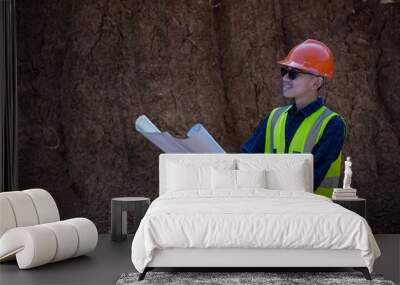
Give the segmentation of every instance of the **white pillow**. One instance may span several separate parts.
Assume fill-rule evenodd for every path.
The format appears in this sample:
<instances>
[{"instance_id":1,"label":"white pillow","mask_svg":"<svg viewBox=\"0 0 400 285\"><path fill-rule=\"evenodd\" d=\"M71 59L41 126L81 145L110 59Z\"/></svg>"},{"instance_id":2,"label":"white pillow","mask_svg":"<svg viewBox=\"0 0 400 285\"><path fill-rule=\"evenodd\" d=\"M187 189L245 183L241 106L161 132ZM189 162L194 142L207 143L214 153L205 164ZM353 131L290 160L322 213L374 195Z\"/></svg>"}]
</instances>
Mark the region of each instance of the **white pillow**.
<instances>
[{"instance_id":1,"label":"white pillow","mask_svg":"<svg viewBox=\"0 0 400 285\"><path fill-rule=\"evenodd\" d=\"M262 170L236 170L237 180L237 187L240 188L267 188L267 181L266 170L264 169Z\"/></svg>"},{"instance_id":2,"label":"white pillow","mask_svg":"<svg viewBox=\"0 0 400 285\"><path fill-rule=\"evenodd\" d=\"M166 187L167 191L201 190L211 190L211 168L222 169L235 169L236 165L236 161L232 159L215 159L217 160L209 159L197 159L183 158L181 159L176 159L172 161L168 161L166 167Z\"/></svg>"},{"instance_id":3,"label":"white pillow","mask_svg":"<svg viewBox=\"0 0 400 285\"><path fill-rule=\"evenodd\" d=\"M203 166L185 165L173 163L169 163L167 183L167 187L169 191L181 191L197 189L211 189L211 174L210 176L211 167Z\"/></svg>"},{"instance_id":4,"label":"white pillow","mask_svg":"<svg viewBox=\"0 0 400 285\"><path fill-rule=\"evenodd\" d=\"M212 190L237 190L241 188L266 188L267 184L266 177L266 170L237 170L217 169L213 168L211 172L213 177L211 178L212 184Z\"/></svg>"},{"instance_id":5,"label":"white pillow","mask_svg":"<svg viewBox=\"0 0 400 285\"><path fill-rule=\"evenodd\" d=\"M211 179L212 183L212 189L215 190L219 190L223 189L228 190L236 190L236 170L224 169L218 169L212 168L211 174L212 173Z\"/></svg>"},{"instance_id":6,"label":"white pillow","mask_svg":"<svg viewBox=\"0 0 400 285\"><path fill-rule=\"evenodd\" d=\"M274 190L305 191L307 191L308 187L311 183L310 179L310 174L305 160L289 159L280 159L276 158L272 160L256 159L238 159L238 170L266 170L266 174L267 188Z\"/></svg>"},{"instance_id":7,"label":"white pillow","mask_svg":"<svg viewBox=\"0 0 400 285\"><path fill-rule=\"evenodd\" d=\"M267 189L279 190L296 191L300 191L307 192L307 186L308 174L307 169L305 163L299 163L293 165L289 168L283 170L281 169L271 169L267 170Z\"/></svg>"}]
</instances>

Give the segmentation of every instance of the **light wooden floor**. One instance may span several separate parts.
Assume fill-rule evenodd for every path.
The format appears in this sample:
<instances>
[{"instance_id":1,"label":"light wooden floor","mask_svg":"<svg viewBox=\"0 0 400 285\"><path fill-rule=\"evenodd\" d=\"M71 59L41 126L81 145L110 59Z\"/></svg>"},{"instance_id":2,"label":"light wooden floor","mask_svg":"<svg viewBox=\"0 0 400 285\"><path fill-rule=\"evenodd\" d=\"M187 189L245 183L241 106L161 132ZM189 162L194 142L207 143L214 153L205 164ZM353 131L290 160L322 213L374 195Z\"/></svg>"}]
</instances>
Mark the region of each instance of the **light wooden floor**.
<instances>
[{"instance_id":1,"label":"light wooden floor","mask_svg":"<svg viewBox=\"0 0 400 285\"><path fill-rule=\"evenodd\" d=\"M115 284L121 274L125 272L131 272L135 270L130 259L131 236L127 241L119 243L111 242L109 234L99 235L99 243L97 249L89 255L52 264L28 270L19 270L15 262L9 262L0 265L0 285L17 284ZM384 274L385 278L393 281L396 283L400 283L400 234L398 235L375 235L376 239L382 252L382 256L375 262L374 272Z\"/></svg>"}]
</instances>

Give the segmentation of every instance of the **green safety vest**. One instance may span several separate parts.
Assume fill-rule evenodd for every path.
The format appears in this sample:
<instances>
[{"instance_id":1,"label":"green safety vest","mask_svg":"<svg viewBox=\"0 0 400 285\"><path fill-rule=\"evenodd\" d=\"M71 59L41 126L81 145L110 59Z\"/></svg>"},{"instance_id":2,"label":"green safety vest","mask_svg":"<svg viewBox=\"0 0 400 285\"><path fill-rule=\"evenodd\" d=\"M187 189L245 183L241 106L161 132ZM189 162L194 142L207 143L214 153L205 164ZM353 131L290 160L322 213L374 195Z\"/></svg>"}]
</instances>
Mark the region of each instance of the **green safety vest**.
<instances>
[{"instance_id":1,"label":"green safety vest","mask_svg":"<svg viewBox=\"0 0 400 285\"><path fill-rule=\"evenodd\" d=\"M313 113L306 118L304 120L296 131L290 143L288 153L310 153L315 145L321 137L327 124L332 117L340 115L332 111L325 106L321 106L318 110ZM265 153L285 153L285 130L287 114L292 105L277 108L272 111L269 116L266 129ZM331 165L320 186L315 190L315 194L331 197L333 192L333 188L338 187L341 168L342 151Z\"/></svg>"}]
</instances>

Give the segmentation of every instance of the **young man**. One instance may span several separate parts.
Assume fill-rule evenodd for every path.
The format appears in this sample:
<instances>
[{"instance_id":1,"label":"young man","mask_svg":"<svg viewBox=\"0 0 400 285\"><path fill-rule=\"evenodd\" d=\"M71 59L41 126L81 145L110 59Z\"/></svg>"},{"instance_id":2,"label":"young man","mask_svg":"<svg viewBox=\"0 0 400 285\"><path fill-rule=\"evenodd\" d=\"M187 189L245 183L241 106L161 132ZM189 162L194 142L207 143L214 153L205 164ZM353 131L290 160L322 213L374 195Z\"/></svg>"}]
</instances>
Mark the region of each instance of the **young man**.
<instances>
[{"instance_id":1,"label":"young man","mask_svg":"<svg viewBox=\"0 0 400 285\"><path fill-rule=\"evenodd\" d=\"M294 104L277 108L267 115L259 125L254 133L241 147L241 152L246 153L312 153L314 158L314 192L331 198L334 187L338 187L341 165L342 154L341 150L344 142L346 129L344 121L339 115L324 106L322 98L318 96L318 92L324 83L324 78L333 79L333 54L325 44L316 40L309 39L293 48L285 59L277 63L281 66L281 73L283 81L282 91L285 98L294 98Z\"/></svg>"}]
</instances>

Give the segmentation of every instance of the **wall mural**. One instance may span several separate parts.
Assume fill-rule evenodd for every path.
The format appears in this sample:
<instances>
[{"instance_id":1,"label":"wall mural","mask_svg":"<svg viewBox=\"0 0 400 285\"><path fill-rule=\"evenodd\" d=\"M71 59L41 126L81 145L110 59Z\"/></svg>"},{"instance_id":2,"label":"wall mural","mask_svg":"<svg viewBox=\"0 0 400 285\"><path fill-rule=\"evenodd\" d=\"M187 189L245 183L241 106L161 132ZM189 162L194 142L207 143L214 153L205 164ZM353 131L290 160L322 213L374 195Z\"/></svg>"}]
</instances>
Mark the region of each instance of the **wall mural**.
<instances>
[{"instance_id":1,"label":"wall mural","mask_svg":"<svg viewBox=\"0 0 400 285\"><path fill-rule=\"evenodd\" d=\"M358 195L367 199L368 219L374 233L400 233L400 120L400 15L400 4L396 1L168 1L89 0L53 1L35 1L23 0L17 2L18 32L19 154L19 189L42 187L51 192L57 202L63 219L80 216L93 220L101 233L110 231L110 199L119 196L144 196L154 199L158 193L158 149L133 129L133 122L141 114L145 114L162 130L168 130L179 138L195 123L202 123L228 153L239 152L239 147L251 134L265 115L275 107L286 103L281 94L281 77L276 61L283 58L292 47L308 38L318 39L329 45L335 56L335 76L321 93L327 105L346 119L349 128L342 155L352 157L352 186L358 189Z\"/></svg>"}]
</instances>

